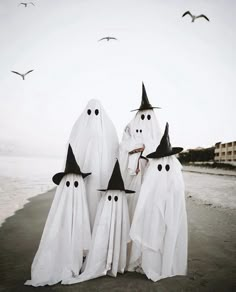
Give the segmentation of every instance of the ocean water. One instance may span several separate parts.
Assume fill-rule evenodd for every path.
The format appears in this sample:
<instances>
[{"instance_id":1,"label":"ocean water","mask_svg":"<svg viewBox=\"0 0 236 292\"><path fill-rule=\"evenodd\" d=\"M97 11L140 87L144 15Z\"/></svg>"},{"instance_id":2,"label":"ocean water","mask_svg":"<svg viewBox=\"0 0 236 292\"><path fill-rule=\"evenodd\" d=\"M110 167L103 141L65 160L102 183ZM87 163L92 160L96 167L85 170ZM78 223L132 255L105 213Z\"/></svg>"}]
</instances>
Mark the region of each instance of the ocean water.
<instances>
[{"instance_id":1,"label":"ocean water","mask_svg":"<svg viewBox=\"0 0 236 292\"><path fill-rule=\"evenodd\" d=\"M27 203L28 198L41 194L42 194L56 186L52 181L52 176L56 173L62 170L63 160L52 158L43 158L21 157L12 157L0 156L0 227L6 218L13 215L15 211L23 207L25 203Z\"/></svg>"}]
</instances>

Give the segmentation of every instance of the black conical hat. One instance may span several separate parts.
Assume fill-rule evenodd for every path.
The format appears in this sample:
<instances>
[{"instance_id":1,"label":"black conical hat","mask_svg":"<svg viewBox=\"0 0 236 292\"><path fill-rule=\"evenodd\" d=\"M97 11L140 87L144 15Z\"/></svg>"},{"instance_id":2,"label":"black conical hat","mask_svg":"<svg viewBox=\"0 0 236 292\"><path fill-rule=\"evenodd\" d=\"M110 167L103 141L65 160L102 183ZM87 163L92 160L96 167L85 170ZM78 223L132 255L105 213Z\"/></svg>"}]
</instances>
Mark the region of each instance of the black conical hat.
<instances>
[{"instance_id":1,"label":"black conical hat","mask_svg":"<svg viewBox=\"0 0 236 292\"><path fill-rule=\"evenodd\" d=\"M182 151L184 149L180 147L172 147L170 143L169 136L169 125L170 124L166 123L165 131L160 142L160 143L155 152L153 152L147 155L147 158L159 158L168 156L176 154Z\"/></svg>"},{"instance_id":2,"label":"black conical hat","mask_svg":"<svg viewBox=\"0 0 236 292\"><path fill-rule=\"evenodd\" d=\"M122 177L118 160L117 160L114 167L111 177L109 181L107 189L99 189L99 191L117 190L124 191L127 193L135 193L135 191L130 190L126 190L124 186L124 183Z\"/></svg>"},{"instance_id":3,"label":"black conical hat","mask_svg":"<svg viewBox=\"0 0 236 292\"><path fill-rule=\"evenodd\" d=\"M142 97L141 104L139 108L139 109L132 110L131 112L134 111L139 111L152 109L156 108L160 109L160 107L153 107L150 103L147 96L146 90L143 82L142 85Z\"/></svg>"},{"instance_id":4,"label":"black conical hat","mask_svg":"<svg viewBox=\"0 0 236 292\"><path fill-rule=\"evenodd\" d=\"M70 144L69 145L67 155L65 170L64 172L61 172L54 175L52 179L55 184L59 185L63 177L67 174L76 174L80 175L84 178L92 173L85 173L81 172L80 168L77 162L76 161L73 151Z\"/></svg>"}]
</instances>

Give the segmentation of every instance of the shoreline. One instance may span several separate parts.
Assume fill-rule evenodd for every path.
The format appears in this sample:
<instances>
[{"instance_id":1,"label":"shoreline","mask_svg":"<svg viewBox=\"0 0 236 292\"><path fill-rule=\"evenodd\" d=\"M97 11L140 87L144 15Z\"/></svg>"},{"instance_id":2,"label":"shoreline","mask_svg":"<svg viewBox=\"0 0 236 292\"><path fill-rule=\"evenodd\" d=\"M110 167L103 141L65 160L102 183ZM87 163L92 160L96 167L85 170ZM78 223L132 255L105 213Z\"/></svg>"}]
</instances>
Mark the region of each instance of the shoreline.
<instances>
[{"instance_id":1,"label":"shoreline","mask_svg":"<svg viewBox=\"0 0 236 292\"><path fill-rule=\"evenodd\" d=\"M14 211L14 213L2 220L4 221L0 222L0 230L3 225L4 224L5 224L8 219L14 216L15 216L16 213L20 210L24 209L26 205L32 201L33 201L33 199L41 195L44 195L45 193L46 192L41 192L43 193L39 193L31 196L32 197L27 198L23 205L19 208ZM54 188L49 189L46 193L51 192L55 192L53 191L57 188L56 187L52 187Z\"/></svg>"},{"instance_id":2,"label":"shoreline","mask_svg":"<svg viewBox=\"0 0 236 292\"><path fill-rule=\"evenodd\" d=\"M196 204L191 198L186 198L189 230L189 243L188 276L178 276L164 279L155 283L147 279L145 275L128 272L115 278L107 276L95 279L90 281L75 285L65 286L59 284L49 287L36 288L40 290L59 291L100 291L104 292L117 291L125 291L129 292L138 291L184 292L191 291L232 291L236 286L235 278L236 268L236 263L235 259L236 249L234 242L236 241L236 215L234 210L219 208L214 208L201 204ZM21 209L16 211L15 215L8 218L6 220L0 228L0 291L35 291L34 287L23 285L26 280L30 278L30 269L35 253L37 250L47 216L54 194L54 189L46 193L30 198L28 203Z\"/></svg>"},{"instance_id":3,"label":"shoreline","mask_svg":"<svg viewBox=\"0 0 236 292\"><path fill-rule=\"evenodd\" d=\"M183 165L183 173L187 172L192 173L215 175L224 176L236 177L236 171L233 171L221 169L211 169L198 166ZM0 223L0 229L9 217L10 218L15 215L16 212L22 209L37 196L45 194L45 192L40 192L27 198L24 204L19 208L14 211L14 213L2 220L5 220L1 222ZM214 207L214 203L210 203L203 200L202 199L194 198L186 192L186 199L191 198L197 202L195 203L202 204L200 203L204 204L206 203L209 205L213 205L213 207L221 208L226 209L234 209L236 208L227 207L219 205L215 206ZM57 188L54 186L46 192L50 192L55 190Z\"/></svg>"}]
</instances>

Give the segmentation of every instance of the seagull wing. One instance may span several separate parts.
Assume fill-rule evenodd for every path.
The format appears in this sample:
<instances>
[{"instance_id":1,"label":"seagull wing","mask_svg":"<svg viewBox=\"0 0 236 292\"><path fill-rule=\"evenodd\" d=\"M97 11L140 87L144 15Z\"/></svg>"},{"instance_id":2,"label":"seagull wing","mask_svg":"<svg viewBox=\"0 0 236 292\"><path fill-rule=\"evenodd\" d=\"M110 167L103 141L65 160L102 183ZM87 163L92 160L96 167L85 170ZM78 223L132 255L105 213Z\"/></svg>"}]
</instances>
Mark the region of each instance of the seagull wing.
<instances>
[{"instance_id":1,"label":"seagull wing","mask_svg":"<svg viewBox=\"0 0 236 292\"><path fill-rule=\"evenodd\" d=\"M183 17L187 15L190 15L192 18L192 13L191 15L190 11L186 11L182 16Z\"/></svg>"},{"instance_id":2,"label":"seagull wing","mask_svg":"<svg viewBox=\"0 0 236 292\"><path fill-rule=\"evenodd\" d=\"M30 5L31 3L34 7L35 5L33 2L29 2Z\"/></svg>"},{"instance_id":3,"label":"seagull wing","mask_svg":"<svg viewBox=\"0 0 236 292\"><path fill-rule=\"evenodd\" d=\"M22 78L22 74L19 73L15 71L11 71L11 72L21 76Z\"/></svg>"},{"instance_id":4,"label":"seagull wing","mask_svg":"<svg viewBox=\"0 0 236 292\"><path fill-rule=\"evenodd\" d=\"M25 3L19 3L18 6L23 5L25 5Z\"/></svg>"},{"instance_id":5,"label":"seagull wing","mask_svg":"<svg viewBox=\"0 0 236 292\"><path fill-rule=\"evenodd\" d=\"M204 15L202 14L198 16L195 17L198 18L203 17L204 18L208 21L210 20Z\"/></svg>"},{"instance_id":6,"label":"seagull wing","mask_svg":"<svg viewBox=\"0 0 236 292\"><path fill-rule=\"evenodd\" d=\"M105 38L101 38L100 40L97 41L99 41L107 39L107 37L103 37Z\"/></svg>"},{"instance_id":7,"label":"seagull wing","mask_svg":"<svg viewBox=\"0 0 236 292\"><path fill-rule=\"evenodd\" d=\"M109 39L112 39L117 40L117 38L113 37L109 37Z\"/></svg>"},{"instance_id":8,"label":"seagull wing","mask_svg":"<svg viewBox=\"0 0 236 292\"><path fill-rule=\"evenodd\" d=\"M32 72L33 71L35 70L30 70L23 75L26 75Z\"/></svg>"}]
</instances>

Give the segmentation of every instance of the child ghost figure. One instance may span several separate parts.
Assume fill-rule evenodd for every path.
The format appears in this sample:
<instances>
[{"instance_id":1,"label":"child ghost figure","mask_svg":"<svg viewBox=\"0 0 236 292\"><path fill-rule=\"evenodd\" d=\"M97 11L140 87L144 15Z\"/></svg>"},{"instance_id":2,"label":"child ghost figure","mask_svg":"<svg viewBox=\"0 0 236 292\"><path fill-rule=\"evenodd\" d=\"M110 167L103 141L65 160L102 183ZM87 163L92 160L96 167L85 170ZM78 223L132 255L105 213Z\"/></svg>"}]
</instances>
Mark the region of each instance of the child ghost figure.
<instances>
[{"instance_id":1,"label":"child ghost figure","mask_svg":"<svg viewBox=\"0 0 236 292\"><path fill-rule=\"evenodd\" d=\"M144 144L145 148L142 155L145 155L151 151L154 150L156 145L159 144L161 137L161 133L159 125L153 109L159 109L159 107L153 107L149 102L144 84L142 84L142 98L140 108L132 111L137 111L136 115L126 127L123 135L122 142L129 142L126 144L129 144L128 148L130 148L129 151L135 149L136 144Z\"/></svg>"},{"instance_id":2,"label":"child ghost figure","mask_svg":"<svg viewBox=\"0 0 236 292\"><path fill-rule=\"evenodd\" d=\"M118 139L115 127L107 115L100 102L94 99L89 101L85 109L74 125L70 136L69 141L74 151L76 159L83 170L86 171L93 169L92 175L85 182L90 217L91 229L93 226L97 208L101 195L97 190L97 186L105 187L118 154Z\"/></svg>"},{"instance_id":3,"label":"child ghost figure","mask_svg":"<svg viewBox=\"0 0 236 292\"><path fill-rule=\"evenodd\" d=\"M91 235L88 208L83 178L91 174L89 173L82 173L75 159L72 149L69 144L65 170L66 171L56 174L53 178L54 183L58 185L44 229L38 250L33 261L31 269L31 280L26 281L26 285L38 286L53 285L73 275L78 275L82 266L83 257L87 252L91 243Z\"/></svg>"},{"instance_id":4,"label":"child ghost figure","mask_svg":"<svg viewBox=\"0 0 236 292\"><path fill-rule=\"evenodd\" d=\"M124 188L124 184L121 175L118 161L117 161L113 170L107 189L102 189L105 193L102 197L99 203L92 235L92 242L90 250L83 269L83 273L78 277L71 278L62 282L64 284L71 284L85 281L102 276L107 274L116 277L117 273L118 272L123 274L127 263L127 244L130 240L129 235L130 226L127 202L126 197L126 193L133 193L133 191L127 190Z\"/></svg>"},{"instance_id":5,"label":"child ghost figure","mask_svg":"<svg viewBox=\"0 0 236 292\"><path fill-rule=\"evenodd\" d=\"M147 157L151 159L145 173L131 227L130 236L135 243L132 247L128 270L132 271L135 270L144 272L149 279L155 281L176 275L185 275L187 268L187 220L185 204L184 185L181 169L181 165L177 159L173 154L179 153L183 148L172 148L169 141L168 128L168 123L161 141L155 152L151 153Z\"/></svg>"},{"instance_id":6,"label":"child ghost figure","mask_svg":"<svg viewBox=\"0 0 236 292\"><path fill-rule=\"evenodd\" d=\"M146 162L143 158L149 153L154 150L159 143L161 138L161 133L160 128L153 109L158 108L151 105L148 99L144 84L142 84L142 98L140 107L136 110L138 111L132 121L126 126L120 146L119 151L119 158L121 166L121 171L125 181L125 184L130 188L136 191L135 195L129 196L128 200L130 213L130 219L132 220L133 215L138 197L141 185L143 174L146 166Z\"/></svg>"}]
</instances>

